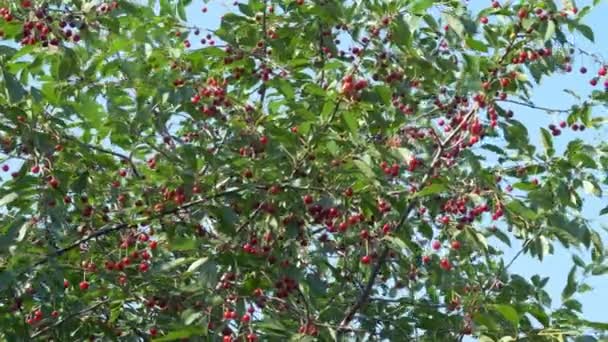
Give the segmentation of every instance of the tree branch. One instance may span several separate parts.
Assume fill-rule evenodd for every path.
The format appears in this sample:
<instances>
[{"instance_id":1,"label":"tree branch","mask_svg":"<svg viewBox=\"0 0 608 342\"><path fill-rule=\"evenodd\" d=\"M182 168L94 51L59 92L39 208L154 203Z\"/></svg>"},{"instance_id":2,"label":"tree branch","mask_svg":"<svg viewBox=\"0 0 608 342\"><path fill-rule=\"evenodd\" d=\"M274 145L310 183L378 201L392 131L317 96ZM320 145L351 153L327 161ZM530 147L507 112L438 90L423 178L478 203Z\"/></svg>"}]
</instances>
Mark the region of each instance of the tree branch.
<instances>
[{"instance_id":1,"label":"tree branch","mask_svg":"<svg viewBox=\"0 0 608 342\"><path fill-rule=\"evenodd\" d=\"M377 262L375 263L369 278L362 292L353 306L349 309L347 311L340 325L341 329L347 327L354 317L355 314L366 304L369 299L377 277L389 254L390 250L386 245L383 249ZM446 145L457 136L465 125L473 116L477 110L477 106L474 106L465 116L459 125L439 144L428 171L423 177L421 184L425 184L428 179L433 173L435 169L439 164ZM402 228L414 207L417 202L411 201L407 206L395 228L396 231Z\"/></svg>"},{"instance_id":2,"label":"tree branch","mask_svg":"<svg viewBox=\"0 0 608 342\"><path fill-rule=\"evenodd\" d=\"M364 289L359 296L354 304L347 310L343 319L340 324L340 331L344 331L348 326L358 311L366 304L370 297L373 286L379 273L389 254L389 248L385 246L383 250L374 266ZM434 156L429 169L420 183L424 185L440 161L446 145L459 134L464 125L477 111L477 107L475 105L456 128L440 143ZM405 223L416 202L412 201L408 204L395 229L395 231L399 230ZM504 53L496 64L502 65L513 48L518 35L515 35L506 48ZM516 32L521 28L518 25Z\"/></svg>"},{"instance_id":3,"label":"tree branch","mask_svg":"<svg viewBox=\"0 0 608 342\"><path fill-rule=\"evenodd\" d=\"M47 255L46 257L40 260L33 265L34 267L45 263L52 258L60 256L73 249L76 248L85 243L96 238L104 236L114 232L129 228L133 224L125 223L119 223L121 224L112 225L108 227L100 229L78 240L67 246ZM231 194L237 193L244 190L242 187L237 189L229 190L190 202L177 207L152 216L147 219L152 220L157 219L180 211L205 202L211 199Z\"/></svg>"},{"instance_id":4,"label":"tree branch","mask_svg":"<svg viewBox=\"0 0 608 342\"><path fill-rule=\"evenodd\" d=\"M535 109L556 113L569 113L572 111L569 109L557 109L540 106L535 105L535 104L505 99L507 100L500 100L498 101L510 103Z\"/></svg>"},{"instance_id":5,"label":"tree branch","mask_svg":"<svg viewBox=\"0 0 608 342\"><path fill-rule=\"evenodd\" d=\"M64 318L58 321L39 330L29 338L33 339L41 335L47 331L51 329L57 328L65 322L75 317L80 316L88 312L92 311L108 302L110 299L105 299L96 304L79 311L71 314Z\"/></svg>"}]
</instances>

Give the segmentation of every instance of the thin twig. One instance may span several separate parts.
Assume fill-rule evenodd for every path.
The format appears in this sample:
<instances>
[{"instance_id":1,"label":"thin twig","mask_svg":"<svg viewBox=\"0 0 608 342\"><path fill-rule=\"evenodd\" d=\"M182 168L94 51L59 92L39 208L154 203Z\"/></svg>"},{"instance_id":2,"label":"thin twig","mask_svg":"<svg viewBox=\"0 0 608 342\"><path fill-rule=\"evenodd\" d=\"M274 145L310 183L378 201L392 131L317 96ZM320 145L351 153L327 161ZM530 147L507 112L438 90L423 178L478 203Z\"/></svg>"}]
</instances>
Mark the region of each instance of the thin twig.
<instances>
[{"instance_id":1,"label":"thin twig","mask_svg":"<svg viewBox=\"0 0 608 342\"><path fill-rule=\"evenodd\" d=\"M569 113L573 110L569 109L559 109L551 108L535 105L535 104L505 99L507 100L499 100L497 101L510 103L535 109L556 113Z\"/></svg>"},{"instance_id":2,"label":"thin twig","mask_svg":"<svg viewBox=\"0 0 608 342\"><path fill-rule=\"evenodd\" d=\"M126 155L122 154L118 152L107 149L94 145L85 143L74 137L63 135L62 138L79 143L81 145L90 149L103 153L109 154L128 162L130 165L132 170L136 177L141 178L140 174L132 158Z\"/></svg>"}]
</instances>

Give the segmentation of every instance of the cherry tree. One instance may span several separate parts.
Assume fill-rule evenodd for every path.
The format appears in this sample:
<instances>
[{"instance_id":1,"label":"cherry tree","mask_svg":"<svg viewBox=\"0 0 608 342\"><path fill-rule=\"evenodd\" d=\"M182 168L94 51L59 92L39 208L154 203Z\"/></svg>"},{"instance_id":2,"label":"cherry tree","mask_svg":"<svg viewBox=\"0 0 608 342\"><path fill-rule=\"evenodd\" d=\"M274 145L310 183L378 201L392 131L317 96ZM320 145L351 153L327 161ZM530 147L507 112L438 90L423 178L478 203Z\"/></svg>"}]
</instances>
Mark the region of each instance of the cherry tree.
<instances>
[{"instance_id":1,"label":"cherry tree","mask_svg":"<svg viewBox=\"0 0 608 342\"><path fill-rule=\"evenodd\" d=\"M216 28L187 19L189 0L112 1L0 0L0 161L3 179L0 194L0 340L248 341L378 340L405 341L460 341L469 335L482 341L595 341L608 330L608 324L586 319L576 295L592 290L585 280L608 272L601 229L581 211L592 196L602 196L608 159L608 145L585 138L581 131L601 128L605 120L597 113L608 101L607 65L600 57L573 44L575 36L593 42L594 32L583 20L599 0L577 7L573 0L487 1L474 9L462 1L402 0L252 0L233 3ZM556 246L584 252L589 258L573 255L561 298L552 298L545 288L548 277L517 275L510 268L523 254L543 260ZM536 88L551 75L572 72L589 75L590 96L573 94L577 103L570 108L551 108L531 101ZM559 119L552 126L531 131L531 118L517 115L522 106ZM587 66L574 63L578 55L586 55ZM518 252L507 258L503 251L514 248ZM531 136L541 137L537 147Z\"/></svg>"}]
</instances>

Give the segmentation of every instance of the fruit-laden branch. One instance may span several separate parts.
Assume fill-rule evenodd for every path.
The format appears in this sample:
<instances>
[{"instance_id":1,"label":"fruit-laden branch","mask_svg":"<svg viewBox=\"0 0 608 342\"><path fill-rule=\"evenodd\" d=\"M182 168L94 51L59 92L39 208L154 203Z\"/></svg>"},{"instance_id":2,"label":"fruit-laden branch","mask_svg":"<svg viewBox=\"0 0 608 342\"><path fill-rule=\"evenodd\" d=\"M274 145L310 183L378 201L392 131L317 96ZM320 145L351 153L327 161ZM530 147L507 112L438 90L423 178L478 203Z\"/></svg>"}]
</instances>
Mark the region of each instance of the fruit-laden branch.
<instances>
[{"instance_id":1,"label":"fruit-laden branch","mask_svg":"<svg viewBox=\"0 0 608 342\"><path fill-rule=\"evenodd\" d=\"M348 326L358 311L366 304L370 297L374 285L381 268L385 263L390 251L389 247L385 246L373 268L369 278L361 294L353 306L347 310L343 319L340 324L340 331L348 330ZM477 111L478 107L474 106L465 116L457 128L452 131L450 135L440 142L428 170L422 179L421 184L425 184L441 161L441 156L445 150L446 146L460 133ZM416 201L410 201L394 230L398 230L402 228L410 214L416 205Z\"/></svg>"},{"instance_id":2,"label":"fruit-laden branch","mask_svg":"<svg viewBox=\"0 0 608 342\"><path fill-rule=\"evenodd\" d=\"M121 224L112 225L108 227L102 228L78 240L67 246L47 255L46 257L40 260L33 265L34 267L45 263L52 258L60 256L69 251L93 239L107 235L114 232L129 228L133 224L125 223L119 223ZM148 220L158 219L165 216L177 213L180 211L205 202L209 200L231 194L238 193L246 189L244 188L239 188L225 191L193 201L189 202L177 207L149 217Z\"/></svg>"},{"instance_id":3,"label":"fruit-laden branch","mask_svg":"<svg viewBox=\"0 0 608 342\"><path fill-rule=\"evenodd\" d=\"M49 330L54 329L61 325L65 322L73 318L82 316L84 314L94 310L99 307L109 302L109 299L104 299L96 304L69 315L53 324L48 325L34 333L30 338L34 339Z\"/></svg>"},{"instance_id":4,"label":"fruit-laden branch","mask_svg":"<svg viewBox=\"0 0 608 342\"><path fill-rule=\"evenodd\" d=\"M347 331L350 323L353 319L356 313L366 304L370 297L373 288L381 268L385 263L390 251L388 247L385 246L377 261L363 290L353 305L347 310L343 319L340 324L339 331ZM477 106L474 106L455 129L439 144L428 171L423 177L421 184L425 184L428 179L433 173L435 168L439 163L447 145L456 137L478 110ZM522 26L515 26L515 33L497 63L498 65L502 65L513 48L517 38L517 34ZM404 225L415 205L416 201L410 201L394 230L399 230Z\"/></svg>"}]
</instances>

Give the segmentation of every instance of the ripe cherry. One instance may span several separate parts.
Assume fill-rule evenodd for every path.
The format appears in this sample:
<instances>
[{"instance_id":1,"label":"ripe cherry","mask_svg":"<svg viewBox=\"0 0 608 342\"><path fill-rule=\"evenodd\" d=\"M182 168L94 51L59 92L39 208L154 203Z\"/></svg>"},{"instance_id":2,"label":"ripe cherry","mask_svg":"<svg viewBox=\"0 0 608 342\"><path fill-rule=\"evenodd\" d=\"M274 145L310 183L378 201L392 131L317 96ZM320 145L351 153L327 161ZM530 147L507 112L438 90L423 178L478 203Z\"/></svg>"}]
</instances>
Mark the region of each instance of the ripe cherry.
<instances>
[{"instance_id":1,"label":"ripe cherry","mask_svg":"<svg viewBox=\"0 0 608 342\"><path fill-rule=\"evenodd\" d=\"M366 265L370 264L372 260L372 257L370 255L366 255L361 258L361 263L362 263Z\"/></svg>"},{"instance_id":2,"label":"ripe cherry","mask_svg":"<svg viewBox=\"0 0 608 342\"><path fill-rule=\"evenodd\" d=\"M461 248L461 244L460 241L456 240L455 240L451 242L451 248L455 250L459 250Z\"/></svg>"},{"instance_id":3,"label":"ripe cherry","mask_svg":"<svg viewBox=\"0 0 608 342\"><path fill-rule=\"evenodd\" d=\"M430 256L426 255L423 255L421 259L422 263L427 264L429 263L431 259Z\"/></svg>"},{"instance_id":4,"label":"ripe cherry","mask_svg":"<svg viewBox=\"0 0 608 342\"><path fill-rule=\"evenodd\" d=\"M245 323L245 324L250 322L251 318L252 317L248 314L244 314L241 319L242 322Z\"/></svg>"},{"instance_id":5,"label":"ripe cherry","mask_svg":"<svg viewBox=\"0 0 608 342\"><path fill-rule=\"evenodd\" d=\"M79 283L79 288L83 291L89 290L88 289L90 285L89 282L85 281L83 281Z\"/></svg>"},{"instance_id":6,"label":"ripe cherry","mask_svg":"<svg viewBox=\"0 0 608 342\"><path fill-rule=\"evenodd\" d=\"M314 201L312 196L307 194L303 198L304 203L308 205L313 203L313 201Z\"/></svg>"},{"instance_id":7,"label":"ripe cherry","mask_svg":"<svg viewBox=\"0 0 608 342\"><path fill-rule=\"evenodd\" d=\"M155 241L151 241L149 244L149 248L153 250L157 248L158 244L158 242L154 240Z\"/></svg>"},{"instance_id":8,"label":"ripe cherry","mask_svg":"<svg viewBox=\"0 0 608 342\"><path fill-rule=\"evenodd\" d=\"M522 19L526 18L528 14L526 10L526 9L523 8L518 11L518 16L521 20Z\"/></svg>"},{"instance_id":9,"label":"ripe cherry","mask_svg":"<svg viewBox=\"0 0 608 342\"><path fill-rule=\"evenodd\" d=\"M139 268L140 272L147 272L149 269L149 263L148 263L144 261L139 264Z\"/></svg>"},{"instance_id":10,"label":"ripe cherry","mask_svg":"<svg viewBox=\"0 0 608 342\"><path fill-rule=\"evenodd\" d=\"M59 312L56 310L55 310L51 312L51 316L54 318L57 318L59 316Z\"/></svg>"},{"instance_id":11,"label":"ripe cherry","mask_svg":"<svg viewBox=\"0 0 608 342\"><path fill-rule=\"evenodd\" d=\"M486 24L489 22L488 18L486 17L481 17L480 22L485 25Z\"/></svg>"},{"instance_id":12,"label":"ripe cherry","mask_svg":"<svg viewBox=\"0 0 608 342\"><path fill-rule=\"evenodd\" d=\"M57 189L59 185L59 181L54 177L50 177L52 178L48 181L48 184L51 188L56 189Z\"/></svg>"},{"instance_id":13,"label":"ripe cherry","mask_svg":"<svg viewBox=\"0 0 608 342\"><path fill-rule=\"evenodd\" d=\"M153 327L149 329L149 334L154 337L155 336L158 334L158 329L155 327Z\"/></svg>"},{"instance_id":14,"label":"ripe cherry","mask_svg":"<svg viewBox=\"0 0 608 342\"><path fill-rule=\"evenodd\" d=\"M436 240L432 242L432 248L437 251L438 250L441 248L441 242L437 240Z\"/></svg>"},{"instance_id":15,"label":"ripe cherry","mask_svg":"<svg viewBox=\"0 0 608 342\"><path fill-rule=\"evenodd\" d=\"M450 262L447 258L442 258L440 261L440 266L443 270L447 271L451 270L452 266Z\"/></svg>"}]
</instances>

